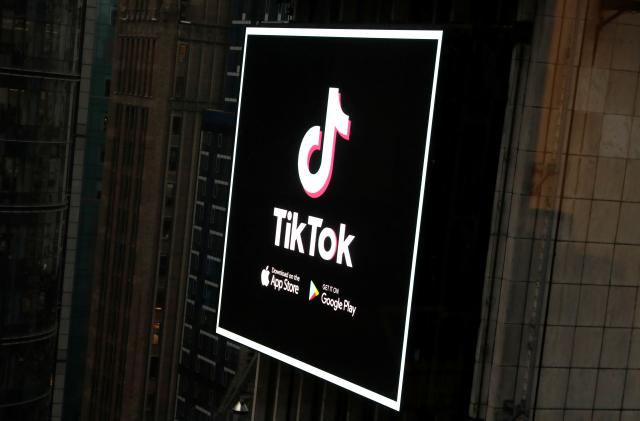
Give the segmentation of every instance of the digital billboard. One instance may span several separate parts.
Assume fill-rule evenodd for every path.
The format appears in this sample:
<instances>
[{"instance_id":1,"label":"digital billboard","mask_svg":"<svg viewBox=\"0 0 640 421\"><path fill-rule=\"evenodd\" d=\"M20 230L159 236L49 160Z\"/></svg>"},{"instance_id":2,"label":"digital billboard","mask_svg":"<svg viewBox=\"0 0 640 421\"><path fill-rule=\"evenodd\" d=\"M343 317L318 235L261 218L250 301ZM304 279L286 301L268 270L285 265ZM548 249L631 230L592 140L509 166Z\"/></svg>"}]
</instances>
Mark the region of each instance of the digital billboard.
<instances>
[{"instance_id":1,"label":"digital billboard","mask_svg":"<svg viewBox=\"0 0 640 421\"><path fill-rule=\"evenodd\" d=\"M217 333L399 411L424 193L442 32L428 31L273 28L247 28L245 40L217 322Z\"/></svg>"}]
</instances>

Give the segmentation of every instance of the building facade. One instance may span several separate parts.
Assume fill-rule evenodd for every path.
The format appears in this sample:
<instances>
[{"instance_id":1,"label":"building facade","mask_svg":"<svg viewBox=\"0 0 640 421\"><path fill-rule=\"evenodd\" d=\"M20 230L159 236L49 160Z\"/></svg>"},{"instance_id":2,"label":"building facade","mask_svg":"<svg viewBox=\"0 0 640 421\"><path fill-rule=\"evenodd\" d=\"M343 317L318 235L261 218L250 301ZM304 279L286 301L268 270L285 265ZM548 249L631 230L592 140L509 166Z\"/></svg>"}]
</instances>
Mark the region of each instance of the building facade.
<instances>
[{"instance_id":1,"label":"building facade","mask_svg":"<svg viewBox=\"0 0 640 421\"><path fill-rule=\"evenodd\" d=\"M240 347L227 341L215 334L219 289L219 285L229 192L229 184L235 122L233 113L218 111L206 111L203 115L203 126L200 150L197 190L192 231L191 252L182 336L175 419L183 420L194 419L211 419L223 405L224 395L236 376L240 355Z\"/></svg>"},{"instance_id":2,"label":"building facade","mask_svg":"<svg viewBox=\"0 0 640 421\"><path fill-rule=\"evenodd\" d=\"M639 225L640 93L640 19L636 2L549 1L541 2L520 2L519 19L532 21L534 29L531 43L517 47L513 57L509 98L497 181L483 303L483 321L479 334L477 362L470 412L477 419L594 420L631 420L640 419L640 236Z\"/></svg>"},{"instance_id":3,"label":"building facade","mask_svg":"<svg viewBox=\"0 0 640 421\"><path fill-rule=\"evenodd\" d=\"M200 149L198 162L197 193L193 210L193 224L191 228L191 245L184 318L181 329L182 339L179 361L178 387L176 395L175 420L220 420L231 419L233 406L240 400L251 402L258 354L215 333L228 202L237 108L245 27L254 24L287 24L290 20L291 2L240 1L236 0L230 2L229 26L228 35L229 42L222 82L224 97L224 105L217 109L205 110L202 115Z\"/></svg>"},{"instance_id":4,"label":"building facade","mask_svg":"<svg viewBox=\"0 0 640 421\"><path fill-rule=\"evenodd\" d=\"M102 185L102 163L104 156L106 125L108 118L107 103L110 91L112 48L116 0L87 0L84 16L84 37L78 99L78 111L71 175L69 218L66 233L66 249L60 312L61 316L54 383L54 394L52 404L52 420L78 420L80 415L87 337L90 295L93 279L93 270L95 259L96 233Z\"/></svg>"},{"instance_id":5,"label":"building facade","mask_svg":"<svg viewBox=\"0 0 640 421\"><path fill-rule=\"evenodd\" d=\"M200 127L201 111L207 108L224 109L223 78L227 49L229 2L191 2L178 0L158 2L123 1L118 3L114 53L112 92L109 113L96 258L82 414L82 419L92 420L133 419L169 419L173 418L178 374L177 368L189 264L193 212L200 147Z\"/></svg>"},{"instance_id":6,"label":"building facade","mask_svg":"<svg viewBox=\"0 0 640 421\"><path fill-rule=\"evenodd\" d=\"M2 2L0 8L0 136L0 267L3 272L0 299L0 419L44 420L49 418L54 374L59 314L59 297L65 252L64 237L69 206L68 183L76 121L77 99L80 82L84 0L55 1L40 0L27 2Z\"/></svg>"}]
</instances>

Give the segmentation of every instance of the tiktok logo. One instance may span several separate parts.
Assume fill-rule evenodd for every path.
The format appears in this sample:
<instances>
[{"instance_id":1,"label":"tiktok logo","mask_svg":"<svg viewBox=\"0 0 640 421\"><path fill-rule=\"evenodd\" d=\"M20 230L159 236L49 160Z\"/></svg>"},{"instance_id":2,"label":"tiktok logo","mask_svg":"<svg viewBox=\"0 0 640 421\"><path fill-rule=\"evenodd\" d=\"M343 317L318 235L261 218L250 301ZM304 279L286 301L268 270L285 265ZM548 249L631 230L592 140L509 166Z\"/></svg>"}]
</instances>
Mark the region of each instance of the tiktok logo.
<instances>
[{"instance_id":1,"label":"tiktok logo","mask_svg":"<svg viewBox=\"0 0 640 421\"><path fill-rule=\"evenodd\" d=\"M349 140L351 122L348 115L343 112L341 104L341 96L338 88L329 87L329 91L324 132L324 140L322 137L323 133L319 126L313 126L305 134L300 145L298 157L298 172L301 183L306 194L312 198L317 198L324 194L330 182L333 169L336 138L337 132L344 140ZM316 173L311 173L309 167L312 153L322 150L320 167Z\"/></svg>"}]
</instances>

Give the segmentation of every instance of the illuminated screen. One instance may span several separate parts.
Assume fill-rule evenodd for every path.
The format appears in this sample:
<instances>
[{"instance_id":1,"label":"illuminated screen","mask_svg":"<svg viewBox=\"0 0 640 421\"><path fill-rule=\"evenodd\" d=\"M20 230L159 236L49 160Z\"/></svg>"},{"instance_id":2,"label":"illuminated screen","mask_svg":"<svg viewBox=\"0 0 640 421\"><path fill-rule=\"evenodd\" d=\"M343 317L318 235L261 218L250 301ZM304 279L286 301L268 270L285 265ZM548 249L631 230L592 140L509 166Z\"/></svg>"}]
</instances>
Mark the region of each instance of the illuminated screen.
<instances>
[{"instance_id":1,"label":"illuminated screen","mask_svg":"<svg viewBox=\"0 0 640 421\"><path fill-rule=\"evenodd\" d=\"M434 100L442 31L398 31L274 28L248 28L246 33L221 284L217 333L399 411L415 267L425 186Z\"/></svg>"}]
</instances>

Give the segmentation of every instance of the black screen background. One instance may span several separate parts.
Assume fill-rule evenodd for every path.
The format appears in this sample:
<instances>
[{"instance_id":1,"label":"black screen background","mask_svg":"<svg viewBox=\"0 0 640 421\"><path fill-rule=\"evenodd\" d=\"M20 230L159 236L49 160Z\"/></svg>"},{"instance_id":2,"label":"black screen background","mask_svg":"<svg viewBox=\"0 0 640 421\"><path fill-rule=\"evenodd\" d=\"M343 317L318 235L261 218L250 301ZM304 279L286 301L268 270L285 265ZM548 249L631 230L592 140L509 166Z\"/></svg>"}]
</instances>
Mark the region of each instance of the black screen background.
<instances>
[{"instance_id":1,"label":"black screen background","mask_svg":"<svg viewBox=\"0 0 640 421\"><path fill-rule=\"evenodd\" d=\"M395 400L398 383L414 236L437 42L432 40L325 39L298 37L248 36L227 245L220 326L226 329ZM296 164L300 141L310 126L319 125L323 130L328 87L338 87L342 95L342 107L352 120L350 141L337 137L332 180L323 196L317 199L308 198L300 185ZM350 246L353 268L273 246L275 231L274 206L299 212L303 223L309 215L320 217L337 232L340 223L347 224L347 233L357 236ZM334 312L316 300L307 302L309 279L320 288L324 282L340 288L341 297L350 299L358 308L354 319L344 312ZM260 271L267 265L300 275L301 295L295 296L260 286Z\"/></svg>"}]
</instances>

